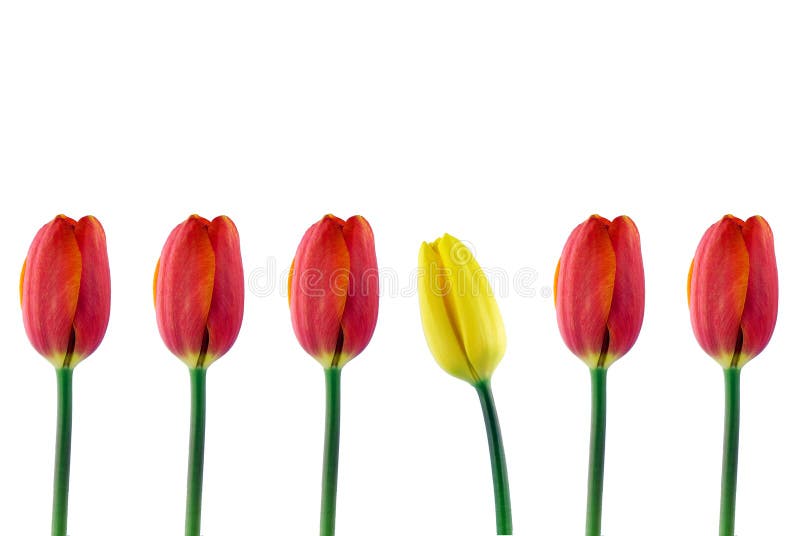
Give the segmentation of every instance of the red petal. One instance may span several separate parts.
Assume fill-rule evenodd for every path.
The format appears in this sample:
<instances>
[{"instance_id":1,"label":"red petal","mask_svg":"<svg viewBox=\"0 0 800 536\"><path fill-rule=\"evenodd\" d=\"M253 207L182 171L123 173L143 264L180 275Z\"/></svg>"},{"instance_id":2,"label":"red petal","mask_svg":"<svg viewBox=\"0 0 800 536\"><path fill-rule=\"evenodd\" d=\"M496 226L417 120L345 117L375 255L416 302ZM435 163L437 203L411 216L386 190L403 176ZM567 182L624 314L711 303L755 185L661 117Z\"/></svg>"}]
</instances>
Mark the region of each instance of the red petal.
<instances>
[{"instance_id":1,"label":"red petal","mask_svg":"<svg viewBox=\"0 0 800 536\"><path fill-rule=\"evenodd\" d=\"M99 221L92 216L85 216L78 221L75 227L75 236L81 255L82 262L79 297L74 319L74 325L76 334L74 354L76 359L73 363L88 356L96 350L105 335L110 313L110 274L105 235L103 228Z\"/></svg>"},{"instance_id":2,"label":"red petal","mask_svg":"<svg viewBox=\"0 0 800 536\"><path fill-rule=\"evenodd\" d=\"M215 271L215 257L208 234L209 221L195 215L178 225L169 236L163 248L159 262L156 283L156 317L161 336L168 348L177 356L186 361L189 366L194 366L202 347L212 296Z\"/></svg>"},{"instance_id":3,"label":"red petal","mask_svg":"<svg viewBox=\"0 0 800 536\"><path fill-rule=\"evenodd\" d=\"M378 312L379 292L379 280L373 233L368 221L360 216L353 216L347 220L342 231L349 255L350 262L348 295L341 323L344 334L341 365L362 352L369 342L376 326Z\"/></svg>"},{"instance_id":4,"label":"red petal","mask_svg":"<svg viewBox=\"0 0 800 536\"><path fill-rule=\"evenodd\" d=\"M25 271L22 280L22 305L23 319L27 335L33 346L40 354L54 362L55 366L62 366L67 350L78 300L81 274L81 256L73 229L76 222L66 216L60 215L39 230L29 249L25 264Z\"/></svg>"},{"instance_id":5,"label":"red petal","mask_svg":"<svg viewBox=\"0 0 800 536\"><path fill-rule=\"evenodd\" d=\"M208 234L215 257L215 266L213 292L207 324L209 332L208 357L206 366L229 350L237 338L242 323L244 308L244 278L238 231L232 220L225 216L219 216L212 221L208 228Z\"/></svg>"},{"instance_id":6,"label":"red petal","mask_svg":"<svg viewBox=\"0 0 800 536\"><path fill-rule=\"evenodd\" d=\"M743 337L742 358L740 366L749 359L759 354L765 348L771 337L776 323L778 306L778 277L772 232L768 223L761 216L753 216L746 221L742 229L742 234L749 256L749 275L746 299L741 322Z\"/></svg>"},{"instance_id":7,"label":"red petal","mask_svg":"<svg viewBox=\"0 0 800 536\"><path fill-rule=\"evenodd\" d=\"M290 293L290 310L293 327L297 338L303 348L310 354L329 367L338 341L348 288L350 262L346 244L342 234L341 219L328 215L308 229L298 247L294 261Z\"/></svg>"},{"instance_id":8,"label":"red petal","mask_svg":"<svg viewBox=\"0 0 800 536\"><path fill-rule=\"evenodd\" d=\"M619 216L610 225L608 231L616 259L616 268L612 303L608 319L609 339L608 357L606 365L628 352L638 337L643 322L645 289L644 280L644 273L639 234L634 222L626 216Z\"/></svg>"},{"instance_id":9,"label":"red petal","mask_svg":"<svg viewBox=\"0 0 800 536\"><path fill-rule=\"evenodd\" d=\"M749 259L741 229L742 221L730 216L726 216L707 230L699 244L694 258L689 291L690 317L695 335L700 345L708 354L717 359L730 358L734 352L741 323L748 283Z\"/></svg>"},{"instance_id":10,"label":"red petal","mask_svg":"<svg viewBox=\"0 0 800 536\"><path fill-rule=\"evenodd\" d=\"M593 216L575 228L568 239L560 258L557 278L556 301L557 318L560 331L567 346L578 356L584 359L596 358L601 351L612 301L615 271L615 255L608 232L609 221L598 216Z\"/></svg>"}]
</instances>

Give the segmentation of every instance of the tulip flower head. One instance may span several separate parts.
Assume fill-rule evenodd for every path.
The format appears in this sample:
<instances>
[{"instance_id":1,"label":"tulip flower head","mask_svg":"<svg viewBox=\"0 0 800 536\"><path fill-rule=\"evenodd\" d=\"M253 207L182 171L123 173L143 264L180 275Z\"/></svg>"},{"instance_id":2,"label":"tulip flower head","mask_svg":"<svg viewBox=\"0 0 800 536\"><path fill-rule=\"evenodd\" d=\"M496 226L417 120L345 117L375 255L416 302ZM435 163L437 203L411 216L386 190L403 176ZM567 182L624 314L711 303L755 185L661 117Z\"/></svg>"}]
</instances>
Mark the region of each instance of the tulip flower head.
<instances>
[{"instance_id":1,"label":"tulip flower head","mask_svg":"<svg viewBox=\"0 0 800 536\"><path fill-rule=\"evenodd\" d=\"M110 274L104 229L94 216L86 216L77 221L61 214L40 229L30 247L22 269L20 281L20 296L25 330L34 348L57 368L72 368L96 350L105 335L110 313Z\"/></svg>"},{"instance_id":2,"label":"tulip flower head","mask_svg":"<svg viewBox=\"0 0 800 536\"><path fill-rule=\"evenodd\" d=\"M688 297L691 321L695 336L703 349L725 368L740 368L764 349L771 338L777 319L778 297L778 278L772 231L766 220L760 216L753 216L745 221L727 214L706 231L699 244L690 268L688 279Z\"/></svg>"},{"instance_id":3,"label":"tulip flower head","mask_svg":"<svg viewBox=\"0 0 800 536\"><path fill-rule=\"evenodd\" d=\"M377 321L379 296L377 263L372 228L363 216L352 216L346 221L329 214L308 229L301 240L290 270L288 285L289 302L292 325L297 338L302 347L326 368L343 366L365 349L371 339Z\"/></svg>"},{"instance_id":4,"label":"tulip flower head","mask_svg":"<svg viewBox=\"0 0 800 536\"><path fill-rule=\"evenodd\" d=\"M630 350L637 338L641 328L644 310L644 274L638 229L628 216L620 216L611 221L595 214L573 230L567 241L556 269L554 291L557 319L562 338L573 353L582 359L592 368L606 368Z\"/></svg>"},{"instance_id":5,"label":"tulip flower head","mask_svg":"<svg viewBox=\"0 0 800 536\"><path fill-rule=\"evenodd\" d=\"M244 279L238 232L232 220L226 216L218 216L211 221L193 214L171 232L165 244L155 270L153 290L157 322L161 336L168 348L191 368L205 368L228 351L236 340L242 323L244 304Z\"/></svg>"},{"instance_id":6,"label":"tulip flower head","mask_svg":"<svg viewBox=\"0 0 800 536\"><path fill-rule=\"evenodd\" d=\"M470 250L462 242L448 234L430 243L423 242L420 248L418 290L423 328L429 348L437 362L447 373L472 384L489 379L505 353L506 337L503 321L488 280Z\"/></svg>"}]
</instances>

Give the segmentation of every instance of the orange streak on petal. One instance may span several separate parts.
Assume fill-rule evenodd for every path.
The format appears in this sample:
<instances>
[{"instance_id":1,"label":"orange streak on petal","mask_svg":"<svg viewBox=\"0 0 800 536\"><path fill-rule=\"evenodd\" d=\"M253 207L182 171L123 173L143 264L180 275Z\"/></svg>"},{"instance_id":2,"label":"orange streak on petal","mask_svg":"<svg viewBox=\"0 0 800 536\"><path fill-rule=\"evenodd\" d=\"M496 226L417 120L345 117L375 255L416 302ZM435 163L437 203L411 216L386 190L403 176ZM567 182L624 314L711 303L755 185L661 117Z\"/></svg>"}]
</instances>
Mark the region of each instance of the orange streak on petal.
<instances>
[{"instance_id":1,"label":"orange streak on petal","mask_svg":"<svg viewBox=\"0 0 800 536\"><path fill-rule=\"evenodd\" d=\"M201 349L212 299L215 265L215 257L208 235L208 221L197 216L191 216L172 231L162 250L156 284L156 315L160 333L167 347L177 356L192 366L191 360L197 357Z\"/></svg>"},{"instance_id":2,"label":"orange streak on petal","mask_svg":"<svg viewBox=\"0 0 800 536\"><path fill-rule=\"evenodd\" d=\"M27 256L23 263L20 275L19 285L19 289L20 305L22 305L23 291L24 280L27 261Z\"/></svg>"},{"instance_id":3,"label":"orange streak on petal","mask_svg":"<svg viewBox=\"0 0 800 536\"><path fill-rule=\"evenodd\" d=\"M701 346L708 354L717 359L723 359L733 354L738 336L747 293L749 266L749 257L738 219L731 216L726 216L708 229L702 238L695 254L690 286L690 317L695 335Z\"/></svg>"},{"instance_id":4,"label":"orange streak on petal","mask_svg":"<svg viewBox=\"0 0 800 536\"><path fill-rule=\"evenodd\" d=\"M341 320L344 312L347 295L350 264L349 255L338 218L326 216L307 230L299 245L295 256L291 290L290 310L293 327L297 338L301 345L310 355L323 360L331 357L336 347L341 327Z\"/></svg>"},{"instance_id":5,"label":"orange streak on petal","mask_svg":"<svg viewBox=\"0 0 800 536\"><path fill-rule=\"evenodd\" d=\"M156 300L157 285L160 263L160 257L157 261L154 272L153 280L152 284L153 302L155 308Z\"/></svg>"},{"instance_id":6,"label":"orange streak on petal","mask_svg":"<svg viewBox=\"0 0 800 536\"><path fill-rule=\"evenodd\" d=\"M295 258L293 258L288 272L287 283L287 299L290 306L291 306L291 294L292 282L294 275Z\"/></svg>"},{"instance_id":7,"label":"orange streak on petal","mask_svg":"<svg viewBox=\"0 0 800 536\"><path fill-rule=\"evenodd\" d=\"M79 296L81 269L81 256L73 229L74 221L64 216L58 216L39 230L30 247L25 264L21 296L23 319L27 335L35 349L59 367L66 353Z\"/></svg>"},{"instance_id":8,"label":"orange streak on petal","mask_svg":"<svg viewBox=\"0 0 800 536\"><path fill-rule=\"evenodd\" d=\"M555 271L554 278L553 290L553 294L554 304L557 304L557 297L558 293L557 290L558 288L559 274L561 263L561 258L559 258Z\"/></svg>"},{"instance_id":9,"label":"orange streak on petal","mask_svg":"<svg viewBox=\"0 0 800 536\"><path fill-rule=\"evenodd\" d=\"M587 359L597 355L601 351L612 301L616 263L615 256L607 228L607 220L594 215L574 229L567 241L561 256L557 287L556 309L559 328L565 343L579 357Z\"/></svg>"}]
</instances>

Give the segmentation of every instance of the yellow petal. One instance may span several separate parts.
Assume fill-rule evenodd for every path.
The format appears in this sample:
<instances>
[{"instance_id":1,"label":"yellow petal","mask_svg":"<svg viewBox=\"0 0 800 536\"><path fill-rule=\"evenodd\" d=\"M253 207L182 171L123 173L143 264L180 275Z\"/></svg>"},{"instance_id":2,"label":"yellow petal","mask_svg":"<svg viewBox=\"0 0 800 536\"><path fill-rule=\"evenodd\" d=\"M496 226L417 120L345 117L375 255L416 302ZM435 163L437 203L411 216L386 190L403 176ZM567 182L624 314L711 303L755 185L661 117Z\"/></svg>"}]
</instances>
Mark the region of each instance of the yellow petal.
<instances>
[{"instance_id":1,"label":"yellow petal","mask_svg":"<svg viewBox=\"0 0 800 536\"><path fill-rule=\"evenodd\" d=\"M419 254L419 267L418 292L423 329L431 352L439 365L448 373L471 384L476 381L475 373L471 370L464 348L457 334L443 297L450 292L450 282L444 273L438 253L430 244L423 242Z\"/></svg>"},{"instance_id":2,"label":"yellow petal","mask_svg":"<svg viewBox=\"0 0 800 536\"><path fill-rule=\"evenodd\" d=\"M477 375L478 379L489 379L504 354L506 346L506 336L503 321L489 282L481 268L468 248L453 236L446 234L434 244L447 277L451 282L451 291L444 295L444 302L456 332L462 344L468 360Z\"/></svg>"}]
</instances>

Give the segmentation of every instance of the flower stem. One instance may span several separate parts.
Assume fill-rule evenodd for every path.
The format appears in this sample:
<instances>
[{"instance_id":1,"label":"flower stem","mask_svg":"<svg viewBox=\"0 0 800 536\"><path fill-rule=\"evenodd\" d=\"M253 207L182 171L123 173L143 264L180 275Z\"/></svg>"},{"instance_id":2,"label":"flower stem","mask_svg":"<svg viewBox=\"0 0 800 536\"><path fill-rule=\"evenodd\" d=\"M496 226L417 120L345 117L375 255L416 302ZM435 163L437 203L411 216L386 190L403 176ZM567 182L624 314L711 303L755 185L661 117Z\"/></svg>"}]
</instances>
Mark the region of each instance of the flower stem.
<instances>
[{"instance_id":1,"label":"flower stem","mask_svg":"<svg viewBox=\"0 0 800 536\"><path fill-rule=\"evenodd\" d=\"M738 455L740 402L740 375L741 369L737 367L724 369L726 403L723 459L719 532L720 536L733 536L734 534Z\"/></svg>"},{"instance_id":2,"label":"flower stem","mask_svg":"<svg viewBox=\"0 0 800 536\"><path fill-rule=\"evenodd\" d=\"M69 367L56 368L57 382L57 426L52 518L52 536L67 536L67 527L68 501L71 445L72 409L72 377L73 369Z\"/></svg>"},{"instance_id":3,"label":"flower stem","mask_svg":"<svg viewBox=\"0 0 800 536\"><path fill-rule=\"evenodd\" d=\"M490 453L494 488L496 519L497 535L512 535L512 519L509 486L503 442L494 400L489 379L475 384L480 400L484 418Z\"/></svg>"},{"instance_id":4,"label":"flower stem","mask_svg":"<svg viewBox=\"0 0 800 536\"><path fill-rule=\"evenodd\" d=\"M340 402L341 368L335 367L325 368L326 394L326 421L323 466L322 493L320 523L320 536L333 536L335 532L336 503L337 487L340 428Z\"/></svg>"},{"instance_id":5,"label":"flower stem","mask_svg":"<svg viewBox=\"0 0 800 536\"><path fill-rule=\"evenodd\" d=\"M590 369L591 376L592 396L591 431L589 469L587 496L586 536L601 536L602 504L604 469L606 420L606 388L607 368L601 367Z\"/></svg>"},{"instance_id":6,"label":"flower stem","mask_svg":"<svg viewBox=\"0 0 800 536\"><path fill-rule=\"evenodd\" d=\"M187 493L185 531L185 536L199 536L201 523L202 491L205 433L206 395L206 367L189 368L191 387L191 416L190 439L187 485Z\"/></svg>"}]
</instances>

